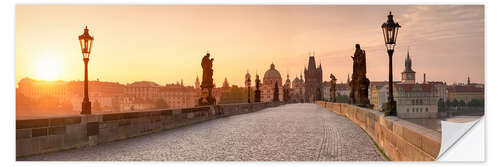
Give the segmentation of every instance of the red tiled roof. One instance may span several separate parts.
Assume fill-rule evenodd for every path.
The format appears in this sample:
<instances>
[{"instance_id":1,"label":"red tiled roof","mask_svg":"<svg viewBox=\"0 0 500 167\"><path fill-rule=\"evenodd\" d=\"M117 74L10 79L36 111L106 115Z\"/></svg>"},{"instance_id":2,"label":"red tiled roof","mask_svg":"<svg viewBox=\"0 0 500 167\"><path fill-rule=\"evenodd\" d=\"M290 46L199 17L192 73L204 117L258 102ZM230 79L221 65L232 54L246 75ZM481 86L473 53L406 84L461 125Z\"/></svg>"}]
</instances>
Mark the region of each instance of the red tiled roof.
<instances>
[{"instance_id":1,"label":"red tiled roof","mask_svg":"<svg viewBox=\"0 0 500 167\"><path fill-rule=\"evenodd\" d=\"M482 88L472 86L468 85L461 86L457 85L453 86L451 86L446 89L450 92L484 92L484 89Z\"/></svg>"},{"instance_id":2,"label":"red tiled roof","mask_svg":"<svg viewBox=\"0 0 500 167\"><path fill-rule=\"evenodd\" d=\"M395 88L400 89L398 88L403 88L404 91L413 91L414 88L418 87L422 89L422 91L424 91L428 92L432 91L433 85L431 84L394 84Z\"/></svg>"}]
</instances>

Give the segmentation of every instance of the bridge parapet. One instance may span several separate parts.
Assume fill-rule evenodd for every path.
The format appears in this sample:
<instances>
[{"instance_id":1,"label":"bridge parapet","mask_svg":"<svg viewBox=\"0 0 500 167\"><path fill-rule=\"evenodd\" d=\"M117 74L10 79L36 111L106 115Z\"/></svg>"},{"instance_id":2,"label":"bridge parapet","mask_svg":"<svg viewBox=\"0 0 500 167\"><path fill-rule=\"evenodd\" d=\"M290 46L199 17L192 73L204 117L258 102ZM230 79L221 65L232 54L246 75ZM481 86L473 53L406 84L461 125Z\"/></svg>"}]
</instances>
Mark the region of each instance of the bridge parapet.
<instances>
[{"instance_id":1,"label":"bridge parapet","mask_svg":"<svg viewBox=\"0 0 500 167\"><path fill-rule=\"evenodd\" d=\"M52 118L21 120L16 120L16 157L33 155L59 151L95 145L129 138L189 125L208 120L234 115L258 111L269 107L273 107L285 104L282 102L262 102L260 103L254 103L230 104L178 109L168 109L119 113L113 113Z\"/></svg>"},{"instance_id":2,"label":"bridge parapet","mask_svg":"<svg viewBox=\"0 0 500 167\"><path fill-rule=\"evenodd\" d=\"M316 101L315 104L319 105L337 114L346 116L349 119L367 132L372 138L392 160L403 161L431 161L435 160L439 153L441 144L441 134L438 132L393 116L384 116L383 113L369 109L343 103L335 103L320 101Z\"/></svg>"}]
</instances>

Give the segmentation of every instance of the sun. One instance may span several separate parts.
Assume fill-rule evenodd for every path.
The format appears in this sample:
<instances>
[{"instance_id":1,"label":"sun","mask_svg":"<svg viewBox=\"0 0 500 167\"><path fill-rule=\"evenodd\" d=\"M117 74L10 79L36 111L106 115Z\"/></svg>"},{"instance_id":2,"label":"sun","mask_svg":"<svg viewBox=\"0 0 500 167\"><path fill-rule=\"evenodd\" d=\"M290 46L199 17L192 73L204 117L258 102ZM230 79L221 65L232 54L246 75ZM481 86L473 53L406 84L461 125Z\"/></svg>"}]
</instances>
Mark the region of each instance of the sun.
<instances>
[{"instance_id":1,"label":"sun","mask_svg":"<svg viewBox=\"0 0 500 167\"><path fill-rule=\"evenodd\" d=\"M59 75L60 71L60 64L58 60L52 57L44 57L36 62L36 74L38 79L50 81L56 80Z\"/></svg>"}]
</instances>

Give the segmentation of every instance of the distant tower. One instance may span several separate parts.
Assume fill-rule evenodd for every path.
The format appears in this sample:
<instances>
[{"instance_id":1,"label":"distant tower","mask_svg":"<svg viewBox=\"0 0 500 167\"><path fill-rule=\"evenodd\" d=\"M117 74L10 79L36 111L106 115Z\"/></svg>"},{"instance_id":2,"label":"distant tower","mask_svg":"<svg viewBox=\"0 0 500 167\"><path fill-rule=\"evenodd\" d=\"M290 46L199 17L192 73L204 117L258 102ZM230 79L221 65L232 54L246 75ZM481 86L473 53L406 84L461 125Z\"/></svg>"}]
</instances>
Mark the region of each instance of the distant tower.
<instances>
[{"instance_id":1,"label":"distant tower","mask_svg":"<svg viewBox=\"0 0 500 167\"><path fill-rule=\"evenodd\" d=\"M401 82L404 83L411 84L415 84L415 71L412 70L412 61L409 55L409 51L408 49L407 56L407 57L405 61L405 69L402 73L401 72L402 76Z\"/></svg>"},{"instance_id":2,"label":"distant tower","mask_svg":"<svg viewBox=\"0 0 500 167\"><path fill-rule=\"evenodd\" d=\"M227 76L224 80L222 87L223 88L230 88L229 84L227 80Z\"/></svg>"},{"instance_id":3,"label":"distant tower","mask_svg":"<svg viewBox=\"0 0 500 167\"><path fill-rule=\"evenodd\" d=\"M200 88L200 84L198 76L196 78L195 84L195 88L198 89Z\"/></svg>"},{"instance_id":4,"label":"distant tower","mask_svg":"<svg viewBox=\"0 0 500 167\"><path fill-rule=\"evenodd\" d=\"M467 81L467 85L468 85L472 84L470 82L470 78L468 74Z\"/></svg>"},{"instance_id":5,"label":"distant tower","mask_svg":"<svg viewBox=\"0 0 500 167\"><path fill-rule=\"evenodd\" d=\"M425 85L426 81L426 74L424 72L423 77L423 82Z\"/></svg>"},{"instance_id":6,"label":"distant tower","mask_svg":"<svg viewBox=\"0 0 500 167\"><path fill-rule=\"evenodd\" d=\"M307 69L304 69L305 81L305 96L306 102L313 102L313 101L322 99L321 86L323 81L322 78L322 70L321 63L318 68L316 68L316 64L314 54L310 56L309 55L309 60Z\"/></svg>"},{"instance_id":7,"label":"distant tower","mask_svg":"<svg viewBox=\"0 0 500 167\"><path fill-rule=\"evenodd\" d=\"M292 88L291 87L291 82L289 78L289 74L287 74L287 79L286 79L284 87L288 89Z\"/></svg>"}]
</instances>

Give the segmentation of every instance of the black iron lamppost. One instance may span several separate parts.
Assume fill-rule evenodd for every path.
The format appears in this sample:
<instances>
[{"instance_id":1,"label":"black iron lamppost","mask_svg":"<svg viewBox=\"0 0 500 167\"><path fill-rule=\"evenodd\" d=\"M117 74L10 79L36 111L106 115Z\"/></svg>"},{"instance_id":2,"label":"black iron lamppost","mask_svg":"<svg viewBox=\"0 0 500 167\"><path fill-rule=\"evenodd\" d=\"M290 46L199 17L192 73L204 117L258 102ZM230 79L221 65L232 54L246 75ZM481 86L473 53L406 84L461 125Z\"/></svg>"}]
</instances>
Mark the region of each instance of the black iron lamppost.
<instances>
[{"instance_id":1,"label":"black iron lamppost","mask_svg":"<svg viewBox=\"0 0 500 167\"><path fill-rule=\"evenodd\" d=\"M388 16L388 18L387 22L382 24L382 29L384 37L385 43L386 48L389 56L389 93L388 102L384 110L388 115L395 116L397 115L396 110L396 102L394 101L393 92L393 81L392 62L392 58L397 39L398 31L401 26L396 22L394 22L392 13L390 12Z\"/></svg>"},{"instance_id":2,"label":"black iron lamppost","mask_svg":"<svg viewBox=\"0 0 500 167\"><path fill-rule=\"evenodd\" d=\"M91 53L92 45L94 38L89 34L87 26L86 26L84 30L84 33L78 37L80 43L85 69L84 79L85 77L84 84L84 98L82 104L82 109L81 114L86 115L90 115L91 113L91 102L89 101L88 92L88 64L90 53Z\"/></svg>"},{"instance_id":3,"label":"black iron lamppost","mask_svg":"<svg viewBox=\"0 0 500 167\"><path fill-rule=\"evenodd\" d=\"M249 73L247 71L246 80L246 85L248 89L248 98L247 96L248 100L248 103L251 103L250 97L251 91L251 77Z\"/></svg>"}]
</instances>

